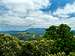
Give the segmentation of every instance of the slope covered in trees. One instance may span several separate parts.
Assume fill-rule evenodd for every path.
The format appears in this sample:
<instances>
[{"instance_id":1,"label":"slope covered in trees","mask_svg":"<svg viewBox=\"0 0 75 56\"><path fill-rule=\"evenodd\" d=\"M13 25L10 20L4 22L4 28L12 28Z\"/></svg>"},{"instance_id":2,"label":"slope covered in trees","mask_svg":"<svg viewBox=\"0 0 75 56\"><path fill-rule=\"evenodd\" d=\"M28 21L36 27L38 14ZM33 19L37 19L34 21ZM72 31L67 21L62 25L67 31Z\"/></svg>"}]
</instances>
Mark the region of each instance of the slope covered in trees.
<instances>
[{"instance_id":1,"label":"slope covered in trees","mask_svg":"<svg viewBox=\"0 0 75 56\"><path fill-rule=\"evenodd\" d=\"M10 36L8 36L4 34L0 34L0 56L66 56L71 55L69 56L74 56L74 54L73 54L75 51L75 37L74 39L73 34L70 27L69 26L65 24L62 24L58 26L53 26L55 25L48 27L50 28L46 29L46 31L44 35L40 38L38 38L31 40L26 41L22 40L20 40L16 37L8 35Z\"/></svg>"}]
</instances>

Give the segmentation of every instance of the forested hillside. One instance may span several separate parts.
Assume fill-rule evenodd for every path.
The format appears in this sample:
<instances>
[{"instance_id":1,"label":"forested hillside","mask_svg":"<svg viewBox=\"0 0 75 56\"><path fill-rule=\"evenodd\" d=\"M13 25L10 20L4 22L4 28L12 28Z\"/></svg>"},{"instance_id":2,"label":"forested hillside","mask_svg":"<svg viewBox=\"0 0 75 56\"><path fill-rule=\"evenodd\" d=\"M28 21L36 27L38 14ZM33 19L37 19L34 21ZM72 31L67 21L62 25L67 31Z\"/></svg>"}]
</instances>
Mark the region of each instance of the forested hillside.
<instances>
[{"instance_id":1,"label":"forested hillside","mask_svg":"<svg viewBox=\"0 0 75 56\"><path fill-rule=\"evenodd\" d=\"M58 26L53 25L46 29L44 34L42 36L38 36L36 35L35 37L35 34L31 34L31 36L30 33L22 32L16 34L20 37L12 36L10 34L8 35L1 33L0 34L0 56L75 56L74 52L75 54L75 38L73 32L69 26L65 24L62 24ZM29 34L30 39L26 40L23 40L24 37L28 36Z\"/></svg>"}]
</instances>

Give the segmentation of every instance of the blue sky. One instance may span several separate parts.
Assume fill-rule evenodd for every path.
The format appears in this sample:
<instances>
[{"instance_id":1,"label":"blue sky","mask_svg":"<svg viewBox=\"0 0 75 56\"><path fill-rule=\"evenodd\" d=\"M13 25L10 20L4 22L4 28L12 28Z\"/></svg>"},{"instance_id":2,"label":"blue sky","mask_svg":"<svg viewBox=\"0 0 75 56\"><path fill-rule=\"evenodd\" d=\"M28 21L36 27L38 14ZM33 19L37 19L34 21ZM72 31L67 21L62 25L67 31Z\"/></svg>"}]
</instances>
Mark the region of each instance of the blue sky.
<instances>
[{"instance_id":1,"label":"blue sky","mask_svg":"<svg viewBox=\"0 0 75 56\"><path fill-rule=\"evenodd\" d=\"M54 12L58 9L56 8L64 8L65 5L69 3L70 4L71 4L75 1L73 0L58 0L60 1L56 0L52 0L50 1L51 5L46 6L48 7L41 9L46 12L52 11L50 12Z\"/></svg>"},{"instance_id":2,"label":"blue sky","mask_svg":"<svg viewBox=\"0 0 75 56\"><path fill-rule=\"evenodd\" d=\"M74 31L75 27L75 0L38 0L40 1L36 0L0 0L0 31L8 31L15 30L13 31L17 30L15 31L21 31L25 30L29 28L46 28L52 25L56 25L63 24L61 23L68 24Z\"/></svg>"}]
</instances>

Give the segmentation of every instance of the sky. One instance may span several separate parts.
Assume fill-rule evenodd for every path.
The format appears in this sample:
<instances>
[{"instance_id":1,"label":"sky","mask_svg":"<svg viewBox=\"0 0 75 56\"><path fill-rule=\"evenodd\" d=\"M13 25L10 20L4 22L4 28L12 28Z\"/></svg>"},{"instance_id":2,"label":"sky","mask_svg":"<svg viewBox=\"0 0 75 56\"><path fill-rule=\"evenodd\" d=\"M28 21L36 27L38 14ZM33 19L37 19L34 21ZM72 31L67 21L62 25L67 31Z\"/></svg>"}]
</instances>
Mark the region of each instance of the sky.
<instances>
[{"instance_id":1,"label":"sky","mask_svg":"<svg viewBox=\"0 0 75 56\"><path fill-rule=\"evenodd\" d=\"M75 0L0 0L0 31L21 31L31 28L47 28L52 25L66 24L70 26L72 29L73 30L75 30Z\"/></svg>"}]
</instances>

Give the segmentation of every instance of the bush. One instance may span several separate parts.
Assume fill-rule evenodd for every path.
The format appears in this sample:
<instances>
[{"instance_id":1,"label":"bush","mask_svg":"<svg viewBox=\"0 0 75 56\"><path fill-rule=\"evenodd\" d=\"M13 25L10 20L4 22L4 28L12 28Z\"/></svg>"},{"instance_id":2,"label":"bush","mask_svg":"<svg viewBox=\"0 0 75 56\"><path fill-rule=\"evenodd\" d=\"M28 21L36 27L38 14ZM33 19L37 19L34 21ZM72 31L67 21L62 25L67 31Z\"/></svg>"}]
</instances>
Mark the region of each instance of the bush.
<instances>
[{"instance_id":1,"label":"bush","mask_svg":"<svg viewBox=\"0 0 75 56\"><path fill-rule=\"evenodd\" d=\"M19 53L21 49L21 43L18 39L14 37L1 35L0 38L0 56L17 56Z\"/></svg>"},{"instance_id":2,"label":"bush","mask_svg":"<svg viewBox=\"0 0 75 56\"><path fill-rule=\"evenodd\" d=\"M73 34L70 27L69 26L65 24L62 24L58 26L51 26L47 29L46 30L45 34L44 35L45 38L51 39L55 41L54 48L51 50L55 50L51 53L53 53L57 52L55 53L62 51L63 51L67 54L65 55L69 55L69 54L72 50L73 48L75 51L75 43L74 45L75 41L74 39L73 41L74 36L73 38ZM55 51L56 52L54 52L54 51Z\"/></svg>"},{"instance_id":3,"label":"bush","mask_svg":"<svg viewBox=\"0 0 75 56\"><path fill-rule=\"evenodd\" d=\"M42 38L37 38L32 40L26 41L20 40L15 37L11 36L3 35L5 34L0 34L0 56L68 56L71 51L74 51L75 51L75 38L73 38L73 36L70 30L70 27L66 25L61 24L60 26L56 27L57 26L52 26L46 30L46 32L44 36L45 38L40 37ZM71 56L73 52L70 54Z\"/></svg>"},{"instance_id":4,"label":"bush","mask_svg":"<svg viewBox=\"0 0 75 56\"><path fill-rule=\"evenodd\" d=\"M59 52L57 47L54 45L56 42L56 41L45 38L43 38L35 40L25 41L25 42L14 37L10 36L0 36L0 56L65 56L65 52Z\"/></svg>"}]
</instances>

